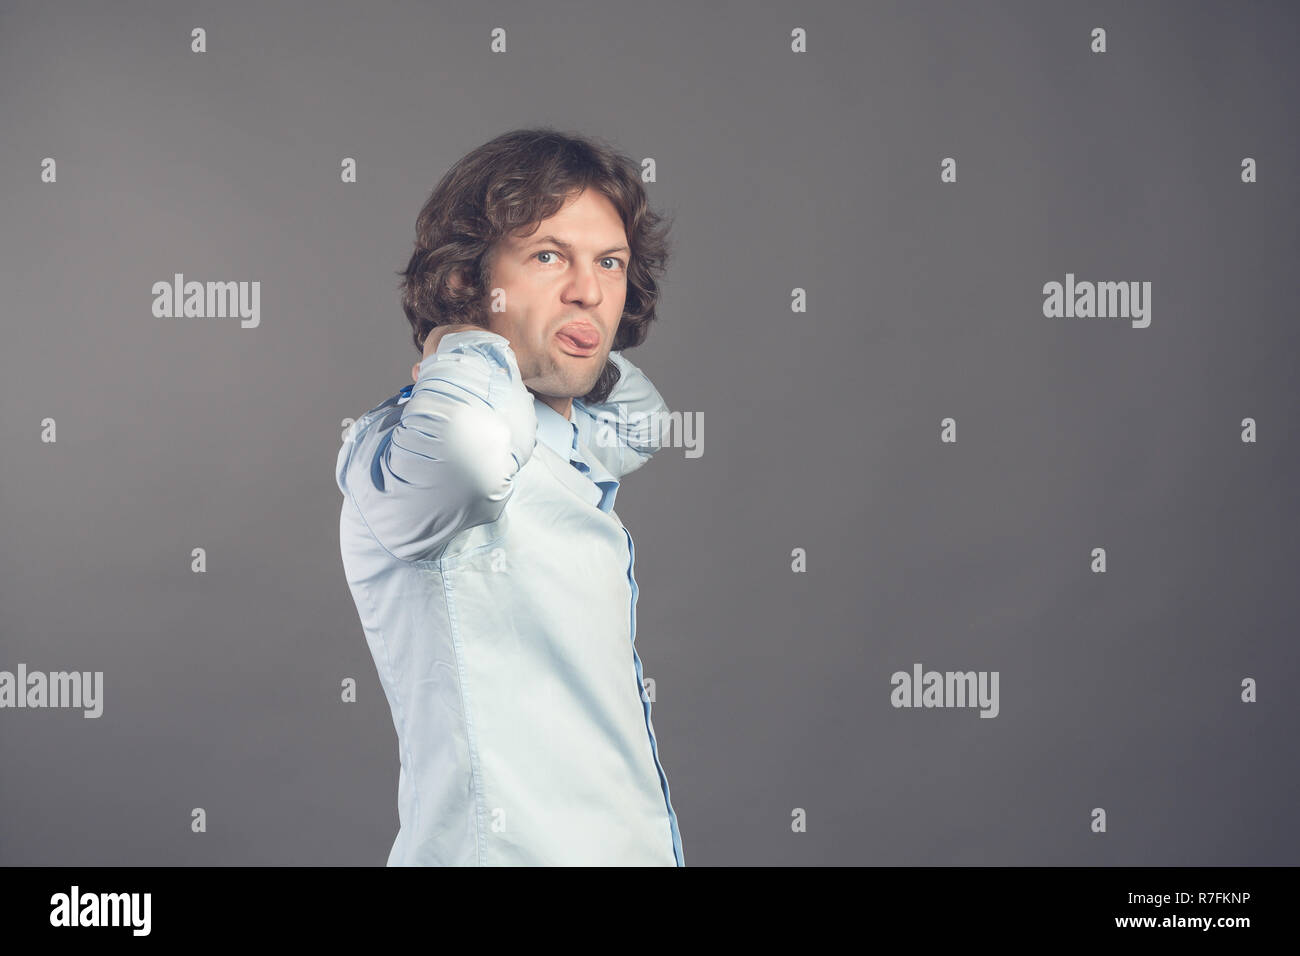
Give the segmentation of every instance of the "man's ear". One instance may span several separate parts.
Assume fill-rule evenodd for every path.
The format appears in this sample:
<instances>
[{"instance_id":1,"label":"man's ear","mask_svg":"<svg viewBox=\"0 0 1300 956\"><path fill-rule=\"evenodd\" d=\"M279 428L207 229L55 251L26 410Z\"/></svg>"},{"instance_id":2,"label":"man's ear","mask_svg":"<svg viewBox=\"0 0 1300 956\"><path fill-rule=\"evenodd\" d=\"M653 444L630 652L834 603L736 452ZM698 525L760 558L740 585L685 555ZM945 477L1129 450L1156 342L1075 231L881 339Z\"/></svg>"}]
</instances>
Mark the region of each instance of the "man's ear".
<instances>
[{"instance_id":1,"label":"man's ear","mask_svg":"<svg viewBox=\"0 0 1300 956\"><path fill-rule=\"evenodd\" d=\"M417 362L412 368L412 378L413 382L418 382L418 377L420 365L421 363Z\"/></svg>"}]
</instances>

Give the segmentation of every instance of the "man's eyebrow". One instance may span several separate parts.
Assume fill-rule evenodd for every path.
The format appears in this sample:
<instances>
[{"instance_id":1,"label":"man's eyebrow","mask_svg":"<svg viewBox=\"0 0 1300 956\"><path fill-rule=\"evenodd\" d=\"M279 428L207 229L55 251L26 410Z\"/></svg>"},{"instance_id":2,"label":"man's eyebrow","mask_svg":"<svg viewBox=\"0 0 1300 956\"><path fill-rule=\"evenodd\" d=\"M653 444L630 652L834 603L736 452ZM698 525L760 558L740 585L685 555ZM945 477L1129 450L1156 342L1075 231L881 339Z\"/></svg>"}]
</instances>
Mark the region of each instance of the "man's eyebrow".
<instances>
[{"instance_id":1,"label":"man's eyebrow","mask_svg":"<svg viewBox=\"0 0 1300 956\"><path fill-rule=\"evenodd\" d=\"M527 242L524 246L525 249L531 248L537 245L547 244L554 245L571 254L574 248L568 243L558 238L551 235L547 235ZM630 249L625 245L624 245L603 250L599 255L605 255L609 253L621 251L630 252Z\"/></svg>"}]
</instances>

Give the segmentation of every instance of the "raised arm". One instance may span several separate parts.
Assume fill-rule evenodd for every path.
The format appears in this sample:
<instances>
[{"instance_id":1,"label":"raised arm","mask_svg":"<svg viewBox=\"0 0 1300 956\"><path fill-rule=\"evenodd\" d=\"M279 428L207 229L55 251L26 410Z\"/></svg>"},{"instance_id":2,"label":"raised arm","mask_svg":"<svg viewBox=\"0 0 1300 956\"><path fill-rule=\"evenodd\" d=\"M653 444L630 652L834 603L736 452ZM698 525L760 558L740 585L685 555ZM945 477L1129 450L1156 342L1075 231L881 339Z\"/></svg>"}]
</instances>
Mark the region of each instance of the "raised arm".
<instances>
[{"instance_id":1,"label":"raised arm","mask_svg":"<svg viewBox=\"0 0 1300 956\"><path fill-rule=\"evenodd\" d=\"M353 447L345 467L347 489L371 531L383 547L401 560L418 561L436 557L458 532L499 518L513 492L515 476L535 449L537 425L532 396L522 384L518 364L506 338L481 328L444 334L434 353L423 359L409 400L377 419L353 437Z\"/></svg>"}]
</instances>

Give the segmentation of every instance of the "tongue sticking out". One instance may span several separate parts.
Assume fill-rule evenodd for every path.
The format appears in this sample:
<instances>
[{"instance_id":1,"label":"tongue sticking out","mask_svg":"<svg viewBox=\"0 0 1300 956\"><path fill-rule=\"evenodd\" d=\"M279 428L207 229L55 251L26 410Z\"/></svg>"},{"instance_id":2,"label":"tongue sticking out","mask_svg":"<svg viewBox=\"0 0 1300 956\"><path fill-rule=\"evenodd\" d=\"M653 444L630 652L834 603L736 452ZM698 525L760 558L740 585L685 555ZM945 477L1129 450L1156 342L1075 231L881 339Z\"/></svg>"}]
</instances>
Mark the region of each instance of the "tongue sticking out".
<instances>
[{"instance_id":1,"label":"tongue sticking out","mask_svg":"<svg viewBox=\"0 0 1300 956\"><path fill-rule=\"evenodd\" d=\"M579 349L587 349L595 347L599 341L598 333L593 328L576 325L572 325L565 328L558 333L558 337L567 341Z\"/></svg>"}]
</instances>

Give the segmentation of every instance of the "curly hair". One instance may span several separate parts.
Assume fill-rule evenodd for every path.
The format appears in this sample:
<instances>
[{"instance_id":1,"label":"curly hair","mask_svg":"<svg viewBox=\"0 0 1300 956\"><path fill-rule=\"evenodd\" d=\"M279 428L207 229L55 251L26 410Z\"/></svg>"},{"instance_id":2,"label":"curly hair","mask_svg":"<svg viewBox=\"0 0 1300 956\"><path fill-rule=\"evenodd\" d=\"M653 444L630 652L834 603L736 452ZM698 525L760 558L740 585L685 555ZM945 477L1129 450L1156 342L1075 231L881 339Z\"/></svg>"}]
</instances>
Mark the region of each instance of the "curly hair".
<instances>
[{"instance_id":1,"label":"curly hair","mask_svg":"<svg viewBox=\"0 0 1300 956\"><path fill-rule=\"evenodd\" d=\"M650 209L636 163L601 140L543 127L506 132L466 154L442 177L417 217L415 248L401 276L401 299L416 349L421 351L431 329L445 324L470 323L487 329L491 255L497 242L553 216L571 196L592 187L610 199L622 219L630 248L625 305L611 349L620 351L643 343L656 316L659 282L666 270L669 253L667 234L672 222ZM601 376L583 401L589 404L604 402L619 378L618 366L607 360Z\"/></svg>"}]
</instances>

